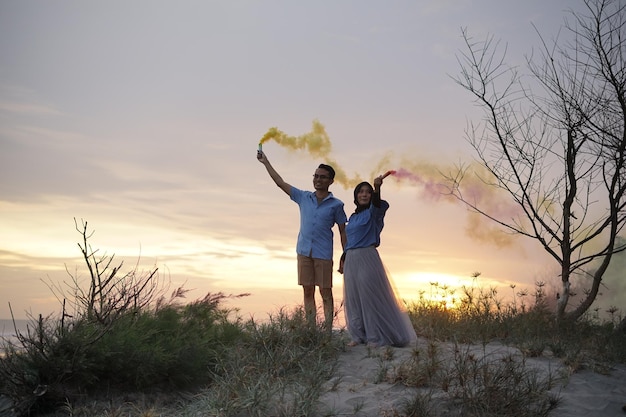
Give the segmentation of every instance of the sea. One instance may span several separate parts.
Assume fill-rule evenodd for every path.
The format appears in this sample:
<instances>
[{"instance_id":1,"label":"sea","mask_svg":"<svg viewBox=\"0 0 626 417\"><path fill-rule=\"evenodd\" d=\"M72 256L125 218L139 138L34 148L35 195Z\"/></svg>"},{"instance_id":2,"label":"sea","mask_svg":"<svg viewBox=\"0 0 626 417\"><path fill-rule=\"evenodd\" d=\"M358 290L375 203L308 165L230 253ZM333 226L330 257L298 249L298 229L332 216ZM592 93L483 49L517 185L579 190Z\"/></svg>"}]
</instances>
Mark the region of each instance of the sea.
<instances>
[{"instance_id":1,"label":"sea","mask_svg":"<svg viewBox=\"0 0 626 417\"><path fill-rule=\"evenodd\" d=\"M19 332L25 335L30 324L31 328L33 324L30 320L22 319L23 320L0 319L0 346L6 346L6 343L11 342L17 342L16 332ZM18 415L12 410L13 406L13 402L8 396L0 394L0 416L3 417L7 416L11 417ZM5 351L0 348L0 359L4 357Z\"/></svg>"},{"instance_id":2,"label":"sea","mask_svg":"<svg viewBox=\"0 0 626 417\"><path fill-rule=\"evenodd\" d=\"M32 324L30 320L23 319L19 320L4 319L0 319L0 342L6 341L17 342L16 331L26 334L29 323L32 328Z\"/></svg>"}]
</instances>

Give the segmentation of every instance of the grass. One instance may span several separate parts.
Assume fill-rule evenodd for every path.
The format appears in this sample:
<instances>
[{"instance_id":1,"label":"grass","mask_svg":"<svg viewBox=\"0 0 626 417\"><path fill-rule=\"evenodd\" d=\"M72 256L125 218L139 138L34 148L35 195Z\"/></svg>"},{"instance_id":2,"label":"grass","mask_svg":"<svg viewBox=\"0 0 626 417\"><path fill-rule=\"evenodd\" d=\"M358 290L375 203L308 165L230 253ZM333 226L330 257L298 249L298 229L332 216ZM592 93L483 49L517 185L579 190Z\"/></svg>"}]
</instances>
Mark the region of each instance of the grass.
<instances>
[{"instance_id":1,"label":"grass","mask_svg":"<svg viewBox=\"0 0 626 417\"><path fill-rule=\"evenodd\" d=\"M341 332L329 333L320 325L310 325L302 309L282 310L263 321L241 320L219 305L227 297L218 293L186 305L172 303L122 316L104 330L98 324L84 319L68 323L61 329L58 321L38 318L32 322L32 330L20 338L20 347L4 342L4 356L0 363L0 392L12 398L20 411L17 415L114 417L119 416L297 416L338 415L317 401L325 392L336 389L341 380L328 384L336 375L338 357L344 350L347 339ZM589 320L562 327L553 326L549 311L540 307L502 314L480 293L473 314L424 302L410 306L409 313L426 344L415 348L408 359L397 364L393 348L370 349L368 353L379 360L379 370L372 383L390 382L416 388L416 393L400 407L384 412L391 416L438 416L442 409L453 410L464 416L547 416L559 405L559 398L549 391L563 375L540 373L527 363L527 359L547 354L555 355L573 372L585 368L603 372L612 362L626 363L626 338L606 325ZM517 346L519 354L494 355L485 348L495 341L503 345ZM359 415L360 405L356 403L352 415Z\"/></svg>"},{"instance_id":2,"label":"grass","mask_svg":"<svg viewBox=\"0 0 626 417\"><path fill-rule=\"evenodd\" d=\"M342 343L338 338L334 338L320 326L313 326L308 322L303 309L299 308L291 312L281 311L275 316L270 316L269 321L261 323L251 320L243 324L243 335L236 347L223 357L213 376L215 383L203 392L197 401L188 404L180 415L238 415L243 412L251 416L290 416L311 415L316 409L316 400L321 395L323 384L333 376L337 356L342 348Z\"/></svg>"},{"instance_id":3,"label":"grass","mask_svg":"<svg viewBox=\"0 0 626 417\"><path fill-rule=\"evenodd\" d=\"M344 346L343 338L333 337L320 326L311 326L300 308L290 312L283 311L263 323L226 319L232 311L222 310L217 306L224 296L212 296L185 306L170 305L159 310L119 316L115 323L94 342L92 335L101 331L95 323L79 321L62 331L47 320L38 320L32 323L36 330L20 337L19 347L6 341L3 346L5 354L0 363L0 392L14 400L18 415L124 416L177 415L236 415L243 412L252 416L280 415L284 416L311 415L324 384L333 374L337 356ZM39 389L43 394L33 394Z\"/></svg>"},{"instance_id":4,"label":"grass","mask_svg":"<svg viewBox=\"0 0 626 417\"><path fill-rule=\"evenodd\" d=\"M310 324L302 308L283 309L261 321L237 317L237 310L222 308L222 302L231 296L217 293L189 303L180 302L185 290L177 289L167 301L154 281L158 278L154 271L143 276L132 271L114 280L120 268L106 269L113 257L96 258L87 243L86 224L83 227L85 261L99 267L85 290L75 288L65 292L61 317L32 317L27 333L19 334L17 342L3 341L0 362L0 394L11 401L15 412L0 409L0 414L19 416L162 417L255 416L332 416L347 415L319 402L322 395L340 389L342 375L337 373L338 362L349 338L341 331L328 332L322 324ZM495 290L476 287L464 288L454 308L423 298L407 307L411 319L421 339L406 358L399 359L394 348L367 349L367 355L377 361L378 371L369 382L375 384L390 383L412 388L414 394L401 404L379 412L386 416L549 416L561 400L551 389L568 374L561 372L541 372L531 364L533 359L548 356L558 359L568 373L586 369L607 373L613 363L626 363L626 334L614 331L619 310L612 310L612 320L602 321L590 315L574 323L556 323L540 282L528 303L522 294L509 303L501 302ZM361 416L365 400L357 400L348 415ZM449 298L450 289L436 287L444 299ZM66 301L75 307L71 315L66 313ZM504 349L493 351L493 344Z\"/></svg>"}]
</instances>

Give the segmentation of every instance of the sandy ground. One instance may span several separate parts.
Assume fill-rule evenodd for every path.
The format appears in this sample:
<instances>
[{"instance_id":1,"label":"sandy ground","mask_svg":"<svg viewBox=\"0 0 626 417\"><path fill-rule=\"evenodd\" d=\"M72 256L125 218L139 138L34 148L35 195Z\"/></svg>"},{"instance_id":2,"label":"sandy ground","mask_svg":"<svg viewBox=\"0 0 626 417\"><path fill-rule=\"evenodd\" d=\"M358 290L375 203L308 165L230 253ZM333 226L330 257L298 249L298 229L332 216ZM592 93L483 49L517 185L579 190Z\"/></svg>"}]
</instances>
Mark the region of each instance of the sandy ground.
<instances>
[{"instance_id":1,"label":"sandy ground","mask_svg":"<svg viewBox=\"0 0 626 417\"><path fill-rule=\"evenodd\" d=\"M440 387L410 388L399 382L394 382L393 377L402 364L406 364L417 350L424 356L429 342L421 338L416 344L405 348L372 348L361 345L347 348L340 355L337 369L334 377L325 384L326 393L320 398L321 410L320 416L400 417L405 404L415 398L417 393L422 393L430 397L435 416L442 417L457 417L463 415L448 401L448 395ZM626 365L613 366L601 373L583 369L573 373L558 359L545 354L540 357L526 359L525 366L538 370L541 375L551 375L558 379L551 392L560 397L559 407L548 415L552 417L626 417L626 412L622 410L626 403ZM482 358L490 362L509 355L521 358L521 353L518 349L497 343L491 343L485 346L479 345L463 346L463 353L472 352L476 358ZM438 346L440 353L436 356L444 359L453 355L454 345L442 342ZM10 402L0 396L0 417L13 415L9 412Z\"/></svg>"},{"instance_id":2,"label":"sandy ground","mask_svg":"<svg viewBox=\"0 0 626 417\"><path fill-rule=\"evenodd\" d=\"M424 354L428 341L419 339L417 344L407 348L369 348L365 346L348 347L346 352L340 354L339 367L335 377L327 383L329 391L321 399L323 410L333 415L362 416L399 416L404 404L414 398L418 390L393 381L380 375L393 375L395 370L402 362L406 362L417 348ZM558 408L549 414L555 417L599 417L626 416L623 408L626 404L626 365L612 366L606 374L583 370L573 373L557 359L544 356L536 358L526 358L526 365L537 369L541 375L552 375L559 378L551 392L559 395L561 399ZM512 354L521 357L520 350L495 343L469 347L476 356L490 361L502 356ZM422 393L430 395L434 402L437 415L444 416L459 416L459 410L449 409L451 403L446 400L447 394L441 389L431 387L421 389ZM441 344L442 355L451 354L452 344Z\"/></svg>"}]
</instances>

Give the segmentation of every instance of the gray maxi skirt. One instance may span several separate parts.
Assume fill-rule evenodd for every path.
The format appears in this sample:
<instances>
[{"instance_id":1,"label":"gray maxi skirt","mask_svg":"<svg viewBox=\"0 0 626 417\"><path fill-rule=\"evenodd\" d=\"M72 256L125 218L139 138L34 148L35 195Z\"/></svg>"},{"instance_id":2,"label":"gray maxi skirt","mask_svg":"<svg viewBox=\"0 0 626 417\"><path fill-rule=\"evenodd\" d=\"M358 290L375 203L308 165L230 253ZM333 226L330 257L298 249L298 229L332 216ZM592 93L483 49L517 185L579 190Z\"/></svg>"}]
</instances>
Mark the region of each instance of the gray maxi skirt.
<instances>
[{"instance_id":1,"label":"gray maxi skirt","mask_svg":"<svg viewBox=\"0 0 626 417\"><path fill-rule=\"evenodd\" d=\"M351 249L347 251L344 263L344 307L347 328L354 342L372 344L379 346L384 346L388 345L400 347L405 346L417 339L415 331L405 310L397 298L376 247L371 247Z\"/></svg>"}]
</instances>

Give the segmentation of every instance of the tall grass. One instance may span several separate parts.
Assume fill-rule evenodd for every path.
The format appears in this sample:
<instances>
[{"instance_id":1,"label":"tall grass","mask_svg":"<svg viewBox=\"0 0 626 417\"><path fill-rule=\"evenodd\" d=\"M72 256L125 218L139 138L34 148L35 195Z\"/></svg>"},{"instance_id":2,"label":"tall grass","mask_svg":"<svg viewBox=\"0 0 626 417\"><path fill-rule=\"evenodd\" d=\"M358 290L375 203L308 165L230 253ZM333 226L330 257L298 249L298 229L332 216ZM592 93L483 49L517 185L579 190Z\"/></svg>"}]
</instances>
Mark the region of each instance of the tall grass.
<instances>
[{"instance_id":1,"label":"tall grass","mask_svg":"<svg viewBox=\"0 0 626 417\"><path fill-rule=\"evenodd\" d=\"M242 326L227 320L228 311L220 308L219 303L225 295L211 295L187 305L168 304L159 308L118 315L114 321L106 325L85 319L65 322L64 327L51 318L34 321L26 334L18 334L18 343L3 343L4 356L0 363L0 392L13 399L18 414L48 411L79 398L90 396L103 396L132 391L184 390L198 385L210 383L220 358L241 338Z\"/></svg>"},{"instance_id":2,"label":"tall grass","mask_svg":"<svg viewBox=\"0 0 626 417\"><path fill-rule=\"evenodd\" d=\"M616 320L600 321L597 315L588 315L577 321L557 323L544 288L545 284L538 282L530 302L521 302L517 299L505 304L494 288L464 287L454 309L443 302L433 302L423 297L408 306L409 314L418 333L429 341L426 347L415 349L411 359L393 368L385 377L420 390L397 415L408 416L429 416L450 415L516 417L547 416L559 406L560 398L552 390L558 382L563 382L569 375L582 369L590 369L596 372L608 373L613 363L626 363L626 334L617 331ZM563 366L561 371L542 372L527 363L527 359L545 355L559 358ZM519 354L490 355L484 347L495 342L502 346L513 346ZM449 288L440 288L433 284L441 293L434 299L450 299ZM447 354L443 353L444 345L453 350ZM441 413L442 409L455 411L451 414ZM525 297L530 293L520 292L519 297ZM611 314L619 313L614 309ZM482 345L483 351L477 350Z\"/></svg>"},{"instance_id":3,"label":"tall grass","mask_svg":"<svg viewBox=\"0 0 626 417\"><path fill-rule=\"evenodd\" d=\"M215 383L201 394L196 401L187 405L180 416L233 416L237 415L256 416L313 416L318 409L317 399L324 391L323 385L334 375L338 354L346 344L342 338L329 334L321 324L313 325L307 320L304 310L300 307L291 311L281 310L264 322L249 321L243 324L243 334L236 347L222 357L213 376Z\"/></svg>"},{"instance_id":4,"label":"tall grass","mask_svg":"<svg viewBox=\"0 0 626 417\"><path fill-rule=\"evenodd\" d=\"M55 294L63 293L63 308L60 317L32 317L27 331L18 334L17 341L3 341L0 362L0 394L11 401L11 410L1 408L6 402L0 400L0 414L11 416L167 417L240 416L327 416L340 415L319 402L322 395L341 385L341 375L337 375L338 356L344 351L347 338L342 331L331 333L321 323L310 323L302 307L281 310L262 321L240 319L236 309L223 309L222 302L230 297L219 292L188 303L181 302L186 290L178 289L167 299L154 271L142 276L133 272L119 275L119 267L109 268L113 257L96 257L87 243L86 223L79 230L84 238L81 250L92 274L86 289L61 291L54 286ZM607 373L612 363L626 363L626 334L615 331L619 310L612 310L613 320L602 321L593 313L574 323L556 323L543 283L537 283L534 293L518 291L512 301L505 304L494 289L475 286L463 288L452 309L448 304L424 297L408 306L408 312L422 343L414 346L408 359L397 364L393 348L369 349L369 354L378 356L380 369L372 383L402 384L416 390L401 408L383 411L385 416L490 416L513 417L548 416L560 402L551 390L563 375L539 372L527 363L529 359L546 355L558 358L570 373L586 368ZM492 343L516 348L503 354L494 354L486 348ZM440 299L449 299L454 294L449 288L433 285L433 291L439 291ZM357 415L364 404L356 404L352 414ZM73 308L72 314L66 313L66 300ZM71 285L82 285L75 278Z\"/></svg>"},{"instance_id":5,"label":"tall grass","mask_svg":"<svg viewBox=\"0 0 626 417\"><path fill-rule=\"evenodd\" d=\"M217 294L186 304L172 301L119 316L102 331L102 323L87 320L65 321L65 328L51 318L33 321L33 330L20 338L20 346L5 345L5 356L0 363L0 392L13 398L17 415L61 415L103 417L124 416L325 416L341 415L325 408L318 400L326 391L335 389L327 382L342 379L337 373L337 358L345 348L346 338L341 331L329 334L322 325L311 325L301 307L280 310L263 321L243 320L219 305L228 296ZM496 291L466 288L459 308L453 309L424 299L409 306L409 314L424 342L414 347L408 360L392 365L394 348L371 349L369 354L380 356L380 371L371 383L389 382L416 388L416 394L405 402L402 408L385 411L388 416L438 416L447 415L516 417L547 416L559 405L559 398L551 390L564 374L537 372L526 359L544 355L557 356L571 373L583 368L606 372L612 362L626 363L626 338L608 323L599 323L597 317L557 327L548 308L541 302L516 309L498 301ZM516 346L518 354L491 354L484 347L495 342L503 346Z\"/></svg>"},{"instance_id":6,"label":"tall grass","mask_svg":"<svg viewBox=\"0 0 626 417\"><path fill-rule=\"evenodd\" d=\"M616 323L620 320L611 319L603 321L596 315L589 313L576 322L557 322L552 307L552 301L545 291L545 283L537 282L533 294L524 290L518 291L512 301L505 302L495 288L471 287L464 287L453 308L442 302L433 302L424 297L408 305L409 314L418 334L430 340L449 341L460 343L486 343L497 341L518 347L530 357L539 356L547 350L552 354L565 360L573 360L577 356L589 365L604 363L626 363L626 333L617 331ZM438 298L449 298L451 291L433 284L441 293ZM606 312L617 316L618 311L612 309ZM529 296L530 300L519 300Z\"/></svg>"}]
</instances>

